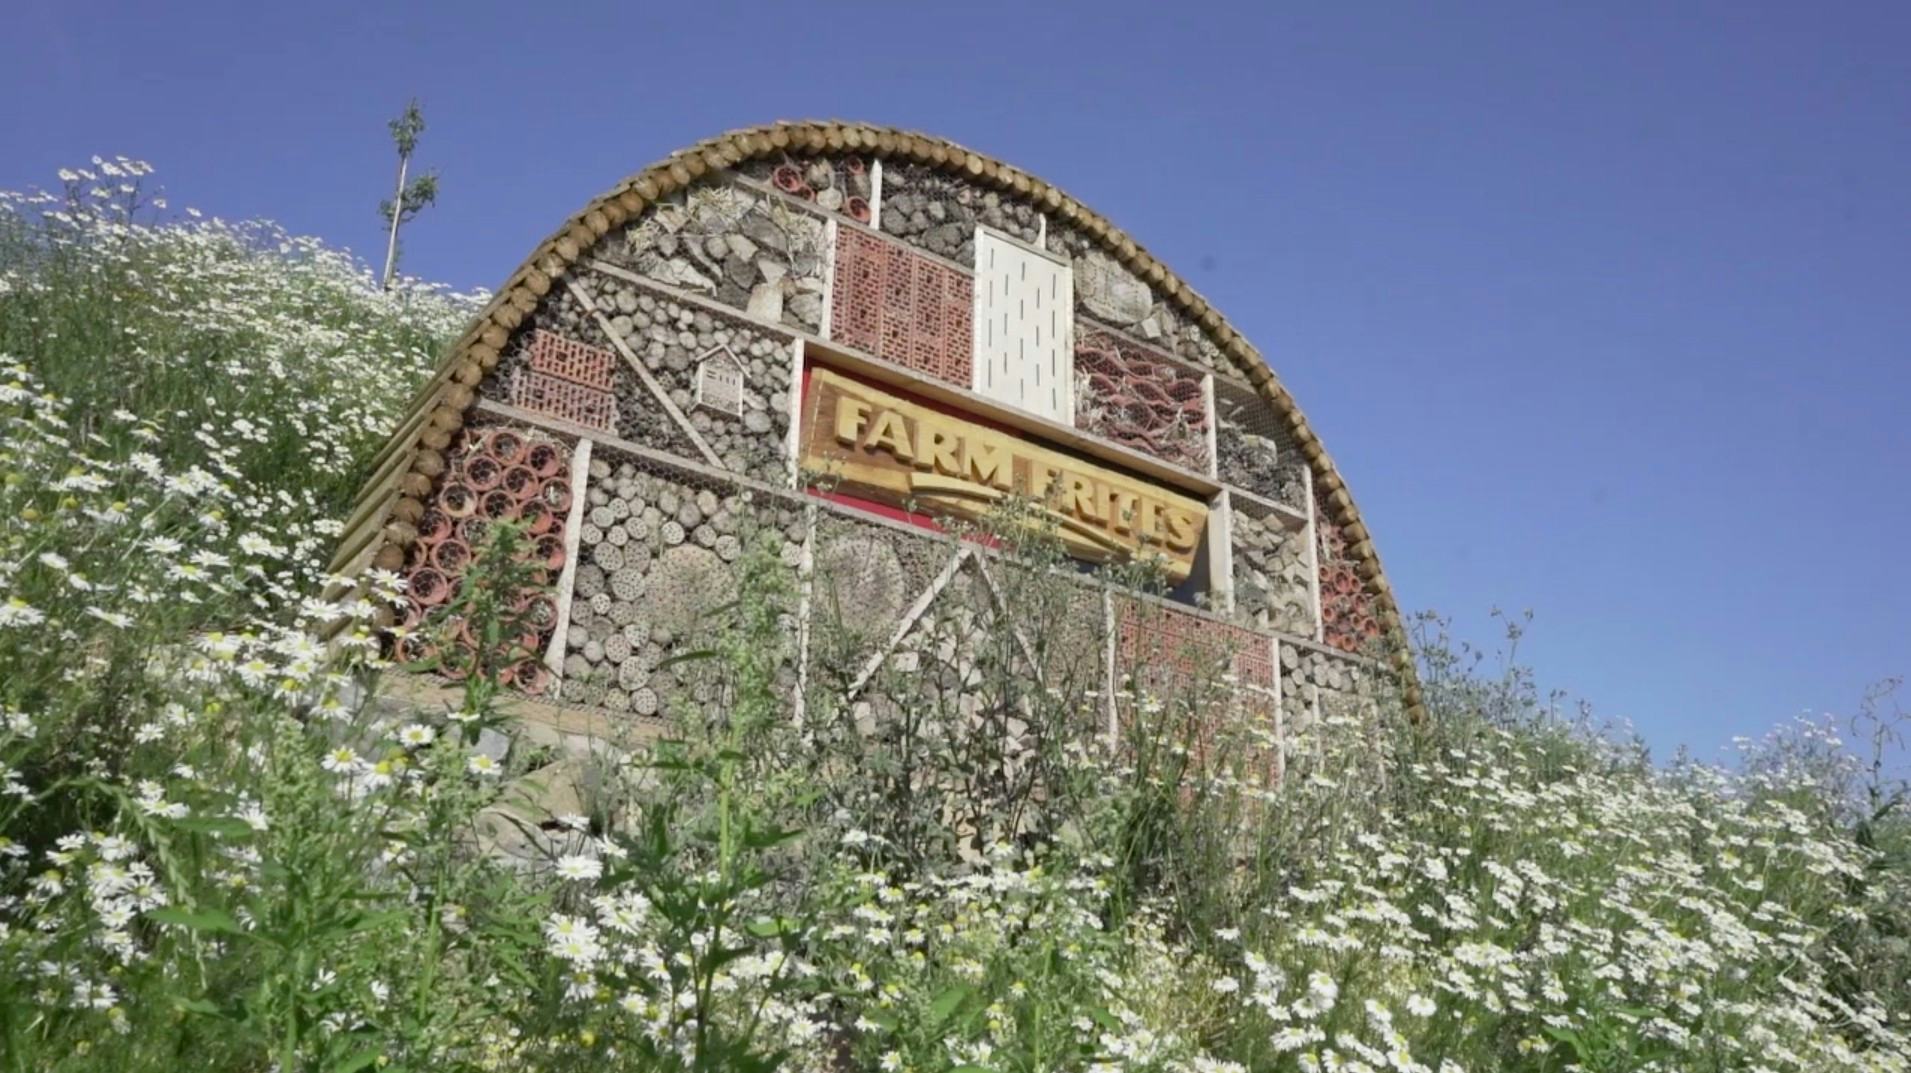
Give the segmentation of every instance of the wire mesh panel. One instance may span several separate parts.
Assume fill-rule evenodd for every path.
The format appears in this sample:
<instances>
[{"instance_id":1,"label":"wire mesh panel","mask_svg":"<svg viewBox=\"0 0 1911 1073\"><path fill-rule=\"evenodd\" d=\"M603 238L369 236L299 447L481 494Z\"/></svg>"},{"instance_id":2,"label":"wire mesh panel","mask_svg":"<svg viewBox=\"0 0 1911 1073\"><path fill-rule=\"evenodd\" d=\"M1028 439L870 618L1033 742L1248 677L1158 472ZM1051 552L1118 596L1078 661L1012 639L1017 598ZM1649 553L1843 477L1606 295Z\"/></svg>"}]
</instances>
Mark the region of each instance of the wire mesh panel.
<instances>
[{"instance_id":1,"label":"wire mesh panel","mask_svg":"<svg viewBox=\"0 0 1911 1073\"><path fill-rule=\"evenodd\" d=\"M973 311L973 291L971 277L954 268L856 228L838 230L830 338L965 389L972 385L971 322Z\"/></svg>"},{"instance_id":2,"label":"wire mesh panel","mask_svg":"<svg viewBox=\"0 0 1911 1073\"><path fill-rule=\"evenodd\" d=\"M1111 332L1089 328L1082 330L1075 347L1076 402L1075 423L1081 429L1201 473L1207 469L1207 416L1201 376L1142 345Z\"/></svg>"},{"instance_id":3,"label":"wire mesh panel","mask_svg":"<svg viewBox=\"0 0 1911 1073\"><path fill-rule=\"evenodd\" d=\"M1306 505L1305 462L1287 424L1254 389L1217 379L1215 385L1217 472L1223 482L1302 511Z\"/></svg>"}]
</instances>

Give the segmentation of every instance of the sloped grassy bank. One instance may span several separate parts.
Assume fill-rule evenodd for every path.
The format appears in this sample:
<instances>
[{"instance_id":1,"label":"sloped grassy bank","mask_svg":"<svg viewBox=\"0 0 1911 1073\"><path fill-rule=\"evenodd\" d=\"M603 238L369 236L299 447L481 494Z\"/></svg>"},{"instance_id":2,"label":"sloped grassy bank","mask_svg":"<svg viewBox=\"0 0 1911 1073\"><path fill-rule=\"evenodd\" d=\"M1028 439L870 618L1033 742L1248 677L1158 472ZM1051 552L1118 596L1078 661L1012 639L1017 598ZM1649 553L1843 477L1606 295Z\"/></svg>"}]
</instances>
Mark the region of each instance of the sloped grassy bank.
<instances>
[{"instance_id":1,"label":"sloped grassy bank","mask_svg":"<svg viewBox=\"0 0 1911 1073\"><path fill-rule=\"evenodd\" d=\"M731 703L720 724L685 724L669 747L605 764L546 870L507 870L472 852L472 819L522 773L473 749L480 731L511 719L480 682L446 710L390 714L369 640L329 661L306 628L352 609L314 603L338 517L366 459L473 302L415 283L384 294L350 257L262 225L154 216L136 161L98 161L57 194L0 200L0 1069L23 1070L877 1069L882 1070L1904 1070L1911 1067L1911 839L1851 757L1816 728L1792 728L1753 750L1741 771L1651 766L1634 750L1547 720L1523 676L1480 676L1436 642L1421 652L1432 717L1411 725L1390 711L1329 726L1273 793L1188 764L1186 698L1148 698L1118 751L1056 733L1032 735L1041 788L988 778L995 744L959 726L898 738L818 703L799 727L777 702L766 660L793 582L769 556L745 555L746 585L706 663ZM929 786L965 785L1006 820L986 839L950 835ZM1016 694L1034 728L1063 728L1085 698Z\"/></svg>"}]
</instances>

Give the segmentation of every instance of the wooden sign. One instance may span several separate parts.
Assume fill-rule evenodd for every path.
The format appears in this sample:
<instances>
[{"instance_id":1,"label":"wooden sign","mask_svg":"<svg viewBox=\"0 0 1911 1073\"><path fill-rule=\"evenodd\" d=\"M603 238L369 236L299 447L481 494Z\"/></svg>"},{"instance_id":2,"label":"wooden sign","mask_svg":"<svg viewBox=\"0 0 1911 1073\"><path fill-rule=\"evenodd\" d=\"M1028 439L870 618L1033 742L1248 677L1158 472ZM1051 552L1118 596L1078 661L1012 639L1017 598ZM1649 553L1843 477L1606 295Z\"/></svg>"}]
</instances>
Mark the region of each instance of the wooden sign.
<instances>
[{"instance_id":1,"label":"wooden sign","mask_svg":"<svg viewBox=\"0 0 1911 1073\"><path fill-rule=\"evenodd\" d=\"M1096 561L1158 555L1168 576L1178 582L1190 575L1206 522L1206 504L1174 491L992 428L898 397L820 366L811 371L801 438L801 462L806 471L846 493L919 510L977 519L1011 496L1030 499L1075 556Z\"/></svg>"}]
</instances>

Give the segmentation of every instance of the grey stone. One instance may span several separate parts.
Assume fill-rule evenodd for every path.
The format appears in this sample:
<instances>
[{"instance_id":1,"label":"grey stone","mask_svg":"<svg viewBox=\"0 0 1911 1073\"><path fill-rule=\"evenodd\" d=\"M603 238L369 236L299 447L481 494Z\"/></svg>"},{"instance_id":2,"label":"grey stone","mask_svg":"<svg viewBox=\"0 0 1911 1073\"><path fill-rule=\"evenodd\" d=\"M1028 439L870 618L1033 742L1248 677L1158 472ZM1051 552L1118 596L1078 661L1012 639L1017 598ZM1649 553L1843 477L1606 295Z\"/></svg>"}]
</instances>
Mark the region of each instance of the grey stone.
<instances>
[{"instance_id":1,"label":"grey stone","mask_svg":"<svg viewBox=\"0 0 1911 1073\"><path fill-rule=\"evenodd\" d=\"M773 281L767 281L758 284L752 288L747 299L746 310L750 315L761 318L772 323L780 323L783 317L784 303L783 289L780 283Z\"/></svg>"},{"instance_id":2,"label":"grey stone","mask_svg":"<svg viewBox=\"0 0 1911 1073\"><path fill-rule=\"evenodd\" d=\"M489 728L483 728L474 747L474 753L486 756L502 764L508 754L512 743L508 736Z\"/></svg>"}]
</instances>

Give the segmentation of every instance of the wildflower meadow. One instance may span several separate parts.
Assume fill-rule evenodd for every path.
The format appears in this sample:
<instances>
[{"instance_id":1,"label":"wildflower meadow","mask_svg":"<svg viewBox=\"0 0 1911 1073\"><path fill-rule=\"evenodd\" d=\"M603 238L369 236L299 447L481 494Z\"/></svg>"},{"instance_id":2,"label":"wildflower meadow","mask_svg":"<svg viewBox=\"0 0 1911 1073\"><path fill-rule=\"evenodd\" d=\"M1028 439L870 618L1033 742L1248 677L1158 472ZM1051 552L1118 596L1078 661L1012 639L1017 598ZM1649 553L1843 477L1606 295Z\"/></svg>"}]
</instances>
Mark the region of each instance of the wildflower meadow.
<instances>
[{"instance_id":1,"label":"wildflower meadow","mask_svg":"<svg viewBox=\"0 0 1911 1073\"><path fill-rule=\"evenodd\" d=\"M966 821L957 837L923 786L959 784L976 744L955 730L883 740L820 703L794 720L765 665L793 581L774 555L754 550L703 662L726 702L722 719L684 717L661 743L603 751L590 793L542 839L549 858L532 868L485 853L474 829L535 760L479 747L513 726L512 702L478 675L437 707L397 704L374 614L402 583L375 573L364 598L328 604L325 566L368 460L481 299L401 278L388 291L352 256L270 226L172 210L140 161L96 159L49 191L0 195L0 1070L226 1071L669 1070L1087 1073L1911 1070L1911 834L1904 788L1873 758L1894 733L1892 697L1880 694L1856 729L1803 721L1746 744L1736 765L1652 764L1635 743L1558 716L1523 671L1486 668L1427 628L1418 652L1429 713L1413 720L1392 704L1318 725L1271 788L1187 763L1185 697L1133 696L1123 743L1062 732L1094 697L1028 697L1037 785L996 786L971 799L1014 822ZM476 569L509 570L508 548L492 547Z\"/></svg>"}]
</instances>

